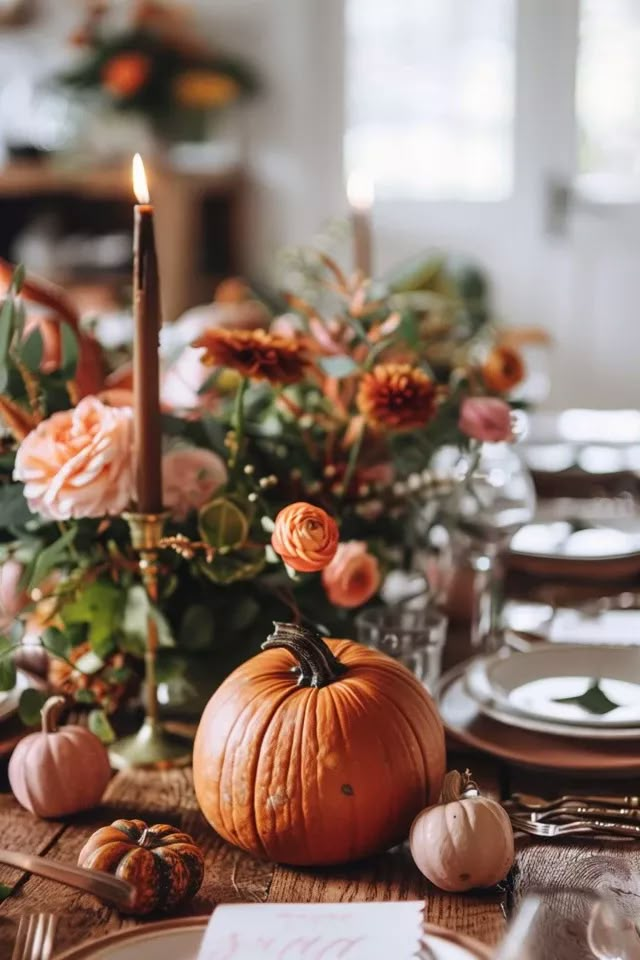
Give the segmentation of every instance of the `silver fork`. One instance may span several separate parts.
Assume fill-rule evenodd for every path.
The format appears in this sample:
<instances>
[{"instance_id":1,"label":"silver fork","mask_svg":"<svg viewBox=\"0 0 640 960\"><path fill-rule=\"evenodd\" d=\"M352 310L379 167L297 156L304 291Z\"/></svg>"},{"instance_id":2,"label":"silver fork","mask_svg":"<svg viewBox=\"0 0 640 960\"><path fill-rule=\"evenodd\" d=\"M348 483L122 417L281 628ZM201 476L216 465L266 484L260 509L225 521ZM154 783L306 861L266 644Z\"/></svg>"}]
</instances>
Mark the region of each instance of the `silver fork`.
<instances>
[{"instance_id":1,"label":"silver fork","mask_svg":"<svg viewBox=\"0 0 640 960\"><path fill-rule=\"evenodd\" d=\"M57 917L49 913L39 913L21 917L11 960L50 960L53 949Z\"/></svg>"},{"instance_id":2,"label":"silver fork","mask_svg":"<svg viewBox=\"0 0 640 960\"><path fill-rule=\"evenodd\" d=\"M565 835L578 834L594 834L630 837L640 840L640 825L624 823L615 823L610 821L588 820L578 820L560 824L537 821L533 822L527 819L512 815L511 821L515 829L534 836L551 838Z\"/></svg>"}]
</instances>

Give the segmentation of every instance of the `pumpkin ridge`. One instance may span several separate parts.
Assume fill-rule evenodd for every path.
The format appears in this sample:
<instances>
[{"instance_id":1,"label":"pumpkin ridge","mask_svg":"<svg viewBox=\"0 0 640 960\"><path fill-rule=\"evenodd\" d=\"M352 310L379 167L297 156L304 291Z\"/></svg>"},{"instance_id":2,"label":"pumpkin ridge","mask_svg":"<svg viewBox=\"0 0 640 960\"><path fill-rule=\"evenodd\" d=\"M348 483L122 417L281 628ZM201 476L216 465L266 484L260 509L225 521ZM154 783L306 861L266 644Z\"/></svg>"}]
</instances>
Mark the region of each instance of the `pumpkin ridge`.
<instances>
[{"instance_id":1,"label":"pumpkin ridge","mask_svg":"<svg viewBox=\"0 0 640 960\"><path fill-rule=\"evenodd\" d=\"M226 771L229 749L232 739L233 733L244 718L246 713L253 707L256 700L266 700L263 691L256 691L256 693L248 699L234 720L227 734L220 764L220 770L219 779L221 783L230 783L233 792L235 784L235 765L237 758L237 749L231 752L231 767L229 775ZM278 712L280 705L288 699L291 690L285 689L275 705L268 702L271 708L266 718L260 742L265 742L265 732ZM231 802L231 830L225 821L224 811L220 810L222 821L228 836L238 838L242 837L242 831L238 829L234 815L239 805ZM263 852L264 859L269 859L258 829L255 813L255 800L253 807L253 831ZM255 782L255 777L261 751L257 748L254 758L252 750L251 777L251 782ZM246 735L246 723L245 725L244 735Z\"/></svg>"},{"instance_id":2,"label":"pumpkin ridge","mask_svg":"<svg viewBox=\"0 0 640 960\"><path fill-rule=\"evenodd\" d=\"M431 800L435 788L437 794L440 789L442 777L445 771L445 754L444 735L441 736L441 758L442 776L435 777L429 773L429 764L434 761L427 758L424 748L424 743L434 738L439 729L439 724L434 724L435 709L431 700L426 704L428 708L427 723L427 729L419 734L413 723L413 710L410 718L405 714L401 717L411 733L421 759L422 767L420 772L422 782L426 785L427 794L424 798L424 803L428 804ZM398 703L388 695L386 690L378 688L377 694L394 708L389 712L393 715L397 714ZM420 704L424 705L425 701L420 698ZM413 761L413 756L409 749L409 753Z\"/></svg>"}]
</instances>

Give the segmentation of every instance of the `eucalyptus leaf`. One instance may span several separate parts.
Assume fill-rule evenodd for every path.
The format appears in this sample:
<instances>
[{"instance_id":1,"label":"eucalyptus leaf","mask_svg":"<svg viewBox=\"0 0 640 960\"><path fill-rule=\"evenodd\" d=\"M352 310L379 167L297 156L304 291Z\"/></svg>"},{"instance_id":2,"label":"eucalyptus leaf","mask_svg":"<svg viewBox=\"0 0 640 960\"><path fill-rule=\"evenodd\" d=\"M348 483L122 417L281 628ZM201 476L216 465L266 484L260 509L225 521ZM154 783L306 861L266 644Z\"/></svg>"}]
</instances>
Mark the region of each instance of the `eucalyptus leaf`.
<instances>
[{"instance_id":1,"label":"eucalyptus leaf","mask_svg":"<svg viewBox=\"0 0 640 960\"><path fill-rule=\"evenodd\" d=\"M69 636L64 632L56 627L47 627L44 631L41 638L43 645L47 651L55 656L66 659L70 654L72 645Z\"/></svg>"},{"instance_id":2,"label":"eucalyptus leaf","mask_svg":"<svg viewBox=\"0 0 640 960\"><path fill-rule=\"evenodd\" d=\"M61 363L59 373L66 380L70 380L75 376L79 355L79 343L77 335L68 323L61 322L60 326L61 342Z\"/></svg>"},{"instance_id":3,"label":"eucalyptus leaf","mask_svg":"<svg viewBox=\"0 0 640 960\"><path fill-rule=\"evenodd\" d=\"M104 662L97 654L90 650L80 656L75 662L75 666L77 670L83 674L90 675L98 673L104 666Z\"/></svg>"},{"instance_id":4,"label":"eucalyptus leaf","mask_svg":"<svg viewBox=\"0 0 640 960\"><path fill-rule=\"evenodd\" d=\"M41 330L36 327L22 343L19 352L22 361L29 370L33 373L39 373L44 351L44 345Z\"/></svg>"},{"instance_id":5,"label":"eucalyptus leaf","mask_svg":"<svg viewBox=\"0 0 640 960\"><path fill-rule=\"evenodd\" d=\"M29 688L23 691L20 697L18 710L21 721L27 726L37 726L40 722L40 713L43 706L48 698L48 694L36 689Z\"/></svg>"},{"instance_id":6,"label":"eucalyptus leaf","mask_svg":"<svg viewBox=\"0 0 640 960\"><path fill-rule=\"evenodd\" d=\"M125 599L122 590L110 581L96 580L85 587L74 600L64 606L62 610L62 618L65 624L87 623L88 627L87 639L93 652L102 659L106 658L116 647L116 636L121 629Z\"/></svg>"},{"instance_id":7,"label":"eucalyptus leaf","mask_svg":"<svg viewBox=\"0 0 640 960\"><path fill-rule=\"evenodd\" d=\"M0 902L6 900L13 892L14 888L8 885L9 884L0 883Z\"/></svg>"},{"instance_id":8,"label":"eucalyptus leaf","mask_svg":"<svg viewBox=\"0 0 640 960\"><path fill-rule=\"evenodd\" d=\"M24 526L33 516L24 497L24 487L22 483L8 483L0 485L0 527L6 529L15 529Z\"/></svg>"},{"instance_id":9,"label":"eucalyptus leaf","mask_svg":"<svg viewBox=\"0 0 640 960\"><path fill-rule=\"evenodd\" d=\"M238 548L246 541L249 530L249 522L244 512L236 502L229 497L219 497L212 501L201 509L199 516L199 525L202 537L205 541L216 548L220 552L226 552Z\"/></svg>"},{"instance_id":10,"label":"eucalyptus leaf","mask_svg":"<svg viewBox=\"0 0 640 960\"><path fill-rule=\"evenodd\" d=\"M17 264L14 269L11 285L12 290L17 294L20 293L24 284L25 276L25 268L23 264Z\"/></svg>"},{"instance_id":11,"label":"eucalyptus leaf","mask_svg":"<svg viewBox=\"0 0 640 960\"><path fill-rule=\"evenodd\" d=\"M105 744L110 744L114 742L116 738L115 732L104 711L100 709L91 710L88 716L88 722L89 730L93 733Z\"/></svg>"},{"instance_id":12,"label":"eucalyptus leaf","mask_svg":"<svg viewBox=\"0 0 640 960\"><path fill-rule=\"evenodd\" d=\"M16 682L16 669L14 655L15 644L7 637L0 636L0 691L4 692L14 689Z\"/></svg>"},{"instance_id":13,"label":"eucalyptus leaf","mask_svg":"<svg viewBox=\"0 0 640 960\"><path fill-rule=\"evenodd\" d=\"M9 298L5 300L0 309L0 365L6 366L10 347L15 327L15 312L13 299Z\"/></svg>"},{"instance_id":14,"label":"eucalyptus leaf","mask_svg":"<svg viewBox=\"0 0 640 960\"><path fill-rule=\"evenodd\" d=\"M328 376L339 379L347 377L358 371L359 368L352 358L346 355L321 357L318 362L321 367Z\"/></svg>"},{"instance_id":15,"label":"eucalyptus leaf","mask_svg":"<svg viewBox=\"0 0 640 960\"><path fill-rule=\"evenodd\" d=\"M74 525L57 540L40 551L34 564L28 589L32 590L40 584L51 572L59 567L66 558L66 554L76 535L76 529Z\"/></svg>"}]
</instances>

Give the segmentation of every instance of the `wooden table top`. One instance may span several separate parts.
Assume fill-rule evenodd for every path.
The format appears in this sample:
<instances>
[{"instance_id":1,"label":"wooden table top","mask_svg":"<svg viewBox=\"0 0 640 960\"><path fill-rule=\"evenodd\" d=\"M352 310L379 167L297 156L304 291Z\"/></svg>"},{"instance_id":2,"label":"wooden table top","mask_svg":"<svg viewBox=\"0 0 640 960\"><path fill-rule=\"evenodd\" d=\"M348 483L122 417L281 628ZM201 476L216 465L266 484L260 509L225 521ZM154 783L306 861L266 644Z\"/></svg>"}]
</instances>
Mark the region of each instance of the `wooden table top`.
<instances>
[{"instance_id":1,"label":"wooden table top","mask_svg":"<svg viewBox=\"0 0 640 960\"><path fill-rule=\"evenodd\" d=\"M171 822L190 832L203 849L206 861L205 881L195 901L180 914L206 915L219 902L320 902L425 899L426 919L492 945L499 941L515 902L530 888L578 886L615 890L633 913L640 914L640 846L624 840L541 842L531 838L519 839L513 881L505 891L453 895L439 892L416 871L406 846L370 860L348 866L302 870L258 861L217 838L198 810L189 769L159 772L135 771L119 773L113 778L100 808L66 821L41 821L21 808L7 790L0 794L0 844L7 848L31 852L74 864L82 846L93 830L121 816L139 817L149 822ZM93 898L57 884L0 865L0 882L17 886L12 895L0 904L0 960L9 960L20 915L44 909L60 915L55 953L140 921L122 917ZM573 782L551 775L516 770L485 756L451 750L449 754L449 768L471 766L486 794L502 798L519 789L551 796L574 786L602 792L602 783ZM638 793L638 782L607 782L607 792Z\"/></svg>"}]
</instances>

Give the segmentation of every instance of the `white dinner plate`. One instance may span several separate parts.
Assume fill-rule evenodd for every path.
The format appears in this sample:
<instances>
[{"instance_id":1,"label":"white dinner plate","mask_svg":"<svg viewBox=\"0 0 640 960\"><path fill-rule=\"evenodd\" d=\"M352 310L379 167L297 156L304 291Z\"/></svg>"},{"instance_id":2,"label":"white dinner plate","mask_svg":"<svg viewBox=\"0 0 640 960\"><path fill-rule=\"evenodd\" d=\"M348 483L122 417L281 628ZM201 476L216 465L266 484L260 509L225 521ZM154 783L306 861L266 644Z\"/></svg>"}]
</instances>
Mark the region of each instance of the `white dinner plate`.
<instances>
[{"instance_id":1,"label":"white dinner plate","mask_svg":"<svg viewBox=\"0 0 640 960\"><path fill-rule=\"evenodd\" d=\"M465 687L484 713L505 723L546 733L610 739L631 739L640 736L640 647L599 644L563 644L541 643L524 652L503 651L491 656L477 658L470 662L465 672ZM566 702L583 696L596 680L600 691L594 702Z\"/></svg>"},{"instance_id":2,"label":"white dinner plate","mask_svg":"<svg viewBox=\"0 0 640 960\"><path fill-rule=\"evenodd\" d=\"M60 956L56 960L197 960L199 950L209 918L183 918L130 928L72 949ZM442 928L427 924L425 928L428 944L433 954L433 960L489 960L490 952L478 942ZM367 960L360 955L352 953L353 960ZM270 960L264 952L262 960ZM389 960L404 960L395 957ZM292 954L291 960L297 960Z\"/></svg>"}]
</instances>

